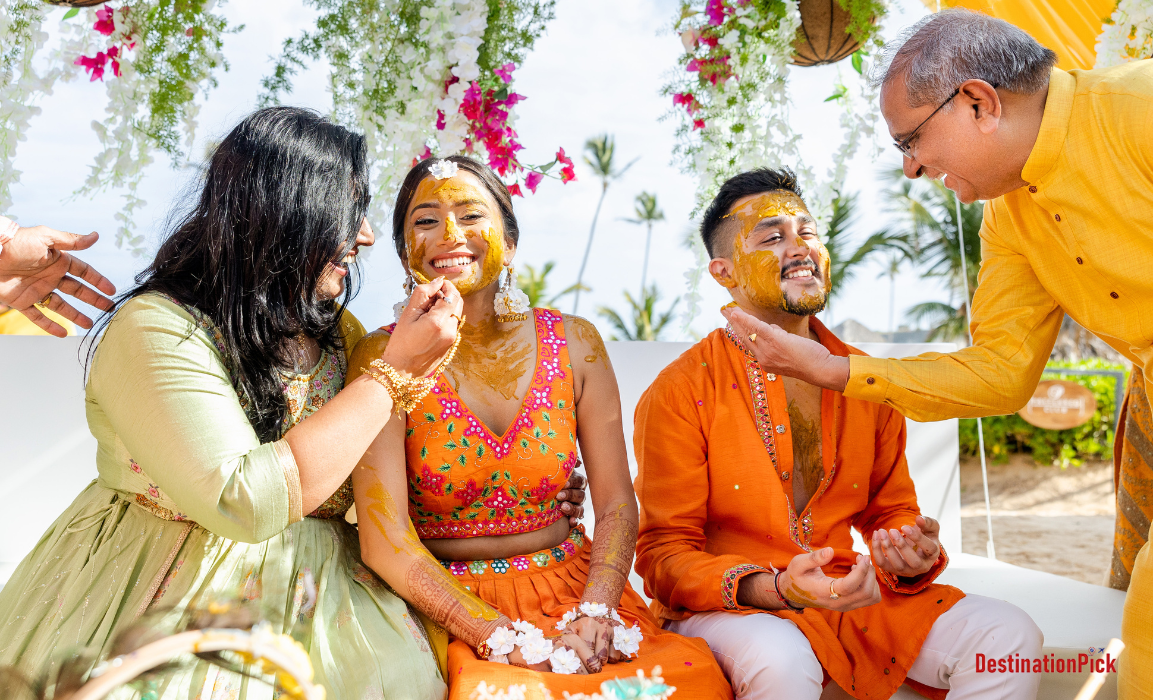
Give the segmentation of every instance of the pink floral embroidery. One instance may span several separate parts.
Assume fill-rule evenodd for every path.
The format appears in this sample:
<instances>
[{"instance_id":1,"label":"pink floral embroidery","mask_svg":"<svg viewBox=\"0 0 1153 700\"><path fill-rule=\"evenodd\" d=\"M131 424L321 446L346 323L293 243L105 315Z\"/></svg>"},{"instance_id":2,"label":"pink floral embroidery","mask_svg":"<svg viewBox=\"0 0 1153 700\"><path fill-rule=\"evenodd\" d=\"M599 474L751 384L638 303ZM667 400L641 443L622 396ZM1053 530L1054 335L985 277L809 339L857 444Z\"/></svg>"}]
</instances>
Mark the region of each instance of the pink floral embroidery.
<instances>
[{"instance_id":1,"label":"pink floral embroidery","mask_svg":"<svg viewBox=\"0 0 1153 700\"><path fill-rule=\"evenodd\" d=\"M529 491L530 500L536 503L539 503L557 490L549 477L542 477L538 487Z\"/></svg>"},{"instance_id":2,"label":"pink floral embroidery","mask_svg":"<svg viewBox=\"0 0 1153 700\"><path fill-rule=\"evenodd\" d=\"M500 510L511 508L517 505L517 501L508 496L503 489L498 489L487 499L483 502L487 507L498 510L497 517L500 517Z\"/></svg>"},{"instance_id":3,"label":"pink floral embroidery","mask_svg":"<svg viewBox=\"0 0 1153 700\"><path fill-rule=\"evenodd\" d=\"M466 563L458 561L454 561L450 563L450 572L456 576L462 576L469 572Z\"/></svg>"},{"instance_id":4,"label":"pink floral embroidery","mask_svg":"<svg viewBox=\"0 0 1153 700\"><path fill-rule=\"evenodd\" d=\"M574 544L569 540L564 540L559 546L570 556L575 555L576 549Z\"/></svg>"},{"instance_id":5,"label":"pink floral embroidery","mask_svg":"<svg viewBox=\"0 0 1153 700\"><path fill-rule=\"evenodd\" d=\"M421 477L421 486L424 488L437 495L444 495L444 486L446 479L443 475L437 474L432 472L427 465L423 465Z\"/></svg>"},{"instance_id":6,"label":"pink floral embroidery","mask_svg":"<svg viewBox=\"0 0 1153 700\"><path fill-rule=\"evenodd\" d=\"M139 466L135 461L130 459L130 467L132 471L139 474L143 473L141 468Z\"/></svg>"},{"instance_id":7,"label":"pink floral embroidery","mask_svg":"<svg viewBox=\"0 0 1153 700\"><path fill-rule=\"evenodd\" d=\"M482 489L477 484L475 479L470 479L463 486L459 486L455 489L453 494L455 498L465 505L470 505L476 501L482 493Z\"/></svg>"},{"instance_id":8,"label":"pink floral embroidery","mask_svg":"<svg viewBox=\"0 0 1153 700\"><path fill-rule=\"evenodd\" d=\"M516 569L520 571L524 571L528 569L530 563L528 557L524 556L516 556L511 560L513 565Z\"/></svg>"}]
</instances>

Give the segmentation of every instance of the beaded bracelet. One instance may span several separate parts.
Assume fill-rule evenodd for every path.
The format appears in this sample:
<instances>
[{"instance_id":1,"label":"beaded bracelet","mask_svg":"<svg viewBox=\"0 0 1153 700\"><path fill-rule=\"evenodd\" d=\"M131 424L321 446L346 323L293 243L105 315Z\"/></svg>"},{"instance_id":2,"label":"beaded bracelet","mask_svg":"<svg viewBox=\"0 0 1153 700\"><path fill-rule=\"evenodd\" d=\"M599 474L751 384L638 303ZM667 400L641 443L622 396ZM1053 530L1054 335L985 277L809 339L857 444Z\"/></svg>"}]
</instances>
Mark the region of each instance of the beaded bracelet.
<instances>
[{"instance_id":1,"label":"beaded bracelet","mask_svg":"<svg viewBox=\"0 0 1153 700\"><path fill-rule=\"evenodd\" d=\"M382 385L390 395L398 412L411 413L436 385L437 378L454 358L461 340L460 330L464 323L464 317L460 316L458 320L457 334L447 354L429 376L404 379L397 370L380 359L373 360L367 368L362 368L362 372L369 373L373 379Z\"/></svg>"}]
</instances>

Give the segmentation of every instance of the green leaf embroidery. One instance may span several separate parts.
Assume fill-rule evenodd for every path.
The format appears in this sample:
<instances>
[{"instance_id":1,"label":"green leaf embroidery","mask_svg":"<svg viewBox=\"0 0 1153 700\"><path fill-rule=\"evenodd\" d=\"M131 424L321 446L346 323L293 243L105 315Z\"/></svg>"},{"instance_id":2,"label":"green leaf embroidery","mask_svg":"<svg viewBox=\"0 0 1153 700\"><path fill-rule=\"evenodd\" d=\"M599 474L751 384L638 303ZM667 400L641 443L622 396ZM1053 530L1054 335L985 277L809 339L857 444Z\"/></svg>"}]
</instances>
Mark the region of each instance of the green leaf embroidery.
<instances>
[{"instance_id":1,"label":"green leaf embroidery","mask_svg":"<svg viewBox=\"0 0 1153 700\"><path fill-rule=\"evenodd\" d=\"M443 445L444 448L450 450L454 450L458 448L458 446L454 440L450 440Z\"/></svg>"},{"instance_id":2,"label":"green leaf embroidery","mask_svg":"<svg viewBox=\"0 0 1153 700\"><path fill-rule=\"evenodd\" d=\"M426 446L422 446L421 450L420 451L420 456L422 460L427 458L428 454L428 451Z\"/></svg>"},{"instance_id":3,"label":"green leaf embroidery","mask_svg":"<svg viewBox=\"0 0 1153 700\"><path fill-rule=\"evenodd\" d=\"M486 485L481 493L481 498L487 498L492 492L492 488L490 485Z\"/></svg>"},{"instance_id":4,"label":"green leaf embroidery","mask_svg":"<svg viewBox=\"0 0 1153 700\"><path fill-rule=\"evenodd\" d=\"M491 519L495 518L496 514L496 510L494 509L489 509L488 514L488 518Z\"/></svg>"},{"instance_id":5,"label":"green leaf embroidery","mask_svg":"<svg viewBox=\"0 0 1153 700\"><path fill-rule=\"evenodd\" d=\"M519 492L515 486L510 486L509 491L510 495L514 498L520 498Z\"/></svg>"},{"instance_id":6,"label":"green leaf embroidery","mask_svg":"<svg viewBox=\"0 0 1153 700\"><path fill-rule=\"evenodd\" d=\"M471 444L467 437L462 436L462 438L460 438L460 443L462 447L463 448L467 448L471 446Z\"/></svg>"},{"instance_id":7,"label":"green leaf embroidery","mask_svg":"<svg viewBox=\"0 0 1153 700\"><path fill-rule=\"evenodd\" d=\"M522 438L520 442L520 445L522 449L527 449L529 445L529 444L527 440L528 439Z\"/></svg>"},{"instance_id":8,"label":"green leaf embroidery","mask_svg":"<svg viewBox=\"0 0 1153 700\"><path fill-rule=\"evenodd\" d=\"M521 498L518 503L519 504L517 505L522 507L527 505L528 503L527 499L523 498Z\"/></svg>"},{"instance_id":9,"label":"green leaf embroidery","mask_svg":"<svg viewBox=\"0 0 1153 700\"><path fill-rule=\"evenodd\" d=\"M510 481L512 481L512 477L511 472L505 470L504 475L505 480Z\"/></svg>"},{"instance_id":10,"label":"green leaf embroidery","mask_svg":"<svg viewBox=\"0 0 1153 700\"><path fill-rule=\"evenodd\" d=\"M530 507L524 509L524 513L527 515L533 515L535 511Z\"/></svg>"},{"instance_id":11,"label":"green leaf embroidery","mask_svg":"<svg viewBox=\"0 0 1153 700\"><path fill-rule=\"evenodd\" d=\"M550 429L546 435L550 438L556 438L557 434L555 430Z\"/></svg>"},{"instance_id":12,"label":"green leaf embroidery","mask_svg":"<svg viewBox=\"0 0 1153 700\"><path fill-rule=\"evenodd\" d=\"M429 413L425 413L424 416L425 420L429 422L435 422L436 418L433 414Z\"/></svg>"},{"instance_id":13,"label":"green leaf embroidery","mask_svg":"<svg viewBox=\"0 0 1153 700\"><path fill-rule=\"evenodd\" d=\"M478 458L483 457L485 452L485 448L483 444L479 444L477 447L475 452Z\"/></svg>"},{"instance_id":14,"label":"green leaf embroidery","mask_svg":"<svg viewBox=\"0 0 1153 700\"><path fill-rule=\"evenodd\" d=\"M560 409L564 409L566 406L566 402L563 400L559 400L557 403L557 408Z\"/></svg>"},{"instance_id":15,"label":"green leaf embroidery","mask_svg":"<svg viewBox=\"0 0 1153 700\"><path fill-rule=\"evenodd\" d=\"M543 433L539 427L534 427L533 432L533 436L538 439L540 439L543 435Z\"/></svg>"},{"instance_id":16,"label":"green leaf embroidery","mask_svg":"<svg viewBox=\"0 0 1153 700\"><path fill-rule=\"evenodd\" d=\"M413 428L410 428L406 429L406 437L412 437L415 431Z\"/></svg>"},{"instance_id":17,"label":"green leaf embroidery","mask_svg":"<svg viewBox=\"0 0 1153 700\"><path fill-rule=\"evenodd\" d=\"M450 483L446 485L444 490L446 494L450 494L452 493L454 489L454 484ZM458 509L461 507L457 507Z\"/></svg>"},{"instance_id":18,"label":"green leaf embroidery","mask_svg":"<svg viewBox=\"0 0 1153 700\"><path fill-rule=\"evenodd\" d=\"M447 431L450 435L451 434L455 431L455 423L452 421L448 422Z\"/></svg>"},{"instance_id":19,"label":"green leaf embroidery","mask_svg":"<svg viewBox=\"0 0 1153 700\"><path fill-rule=\"evenodd\" d=\"M539 445L540 453L543 455L547 455L548 451L548 447L546 444L542 443Z\"/></svg>"},{"instance_id":20,"label":"green leaf embroidery","mask_svg":"<svg viewBox=\"0 0 1153 700\"><path fill-rule=\"evenodd\" d=\"M494 471L489 479L493 482L499 481L500 477L500 472L498 471Z\"/></svg>"},{"instance_id":21,"label":"green leaf embroidery","mask_svg":"<svg viewBox=\"0 0 1153 700\"><path fill-rule=\"evenodd\" d=\"M461 518L459 513L457 512L453 512L450 516L451 520L459 521Z\"/></svg>"},{"instance_id":22,"label":"green leaf embroidery","mask_svg":"<svg viewBox=\"0 0 1153 700\"><path fill-rule=\"evenodd\" d=\"M506 509L506 514L507 512L508 517L516 517L515 512L511 509Z\"/></svg>"},{"instance_id":23,"label":"green leaf embroidery","mask_svg":"<svg viewBox=\"0 0 1153 700\"><path fill-rule=\"evenodd\" d=\"M467 466L467 457L463 454L456 459L458 464L463 467Z\"/></svg>"},{"instance_id":24,"label":"green leaf embroidery","mask_svg":"<svg viewBox=\"0 0 1153 700\"><path fill-rule=\"evenodd\" d=\"M546 411L542 411L541 415L543 419L547 422L551 422L551 418L550 414Z\"/></svg>"},{"instance_id":25,"label":"green leaf embroidery","mask_svg":"<svg viewBox=\"0 0 1153 700\"><path fill-rule=\"evenodd\" d=\"M466 518L470 520L474 520L478 517L479 513L471 513L466 516Z\"/></svg>"},{"instance_id":26,"label":"green leaf embroidery","mask_svg":"<svg viewBox=\"0 0 1153 700\"><path fill-rule=\"evenodd\" d=\"M451 464L447 463L444 463L437 468L439 472L445 473L450 472L452 468Z\"/></svg>"}]
</instances>

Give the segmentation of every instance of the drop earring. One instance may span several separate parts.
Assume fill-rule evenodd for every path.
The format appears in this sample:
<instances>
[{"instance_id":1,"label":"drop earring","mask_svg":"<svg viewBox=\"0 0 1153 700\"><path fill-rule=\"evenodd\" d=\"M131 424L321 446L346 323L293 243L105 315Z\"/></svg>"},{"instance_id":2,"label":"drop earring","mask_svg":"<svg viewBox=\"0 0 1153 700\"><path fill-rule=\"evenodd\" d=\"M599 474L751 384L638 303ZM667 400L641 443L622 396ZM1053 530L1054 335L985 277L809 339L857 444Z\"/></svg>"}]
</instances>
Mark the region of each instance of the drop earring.
<instances>
[{"instance_id":1,"label":"drop earring","mask_svg":"<svg viewBox=\"0 0 1153 700\"><path fill-rule=\"evenodd\" d=\"M409 300L416 285L411 273L408 273L402 287L405 293L404 299L393 306L394 316L394 321L399 321L403 310L407 307Z\"/></svg>"},{"instance_id":2,"label":"drop earring","mask_svg":"<svg viewBox=\"0 0 1153 700\"><path fill-rule=\"evenodd\" d=\"M528 296L517 286L515 268L511 265L506 265L504 282L495 296L494 307L496 314L496 320L501 323L516 322L526 320L530 309Z\"/></svg>"}]
</instances>

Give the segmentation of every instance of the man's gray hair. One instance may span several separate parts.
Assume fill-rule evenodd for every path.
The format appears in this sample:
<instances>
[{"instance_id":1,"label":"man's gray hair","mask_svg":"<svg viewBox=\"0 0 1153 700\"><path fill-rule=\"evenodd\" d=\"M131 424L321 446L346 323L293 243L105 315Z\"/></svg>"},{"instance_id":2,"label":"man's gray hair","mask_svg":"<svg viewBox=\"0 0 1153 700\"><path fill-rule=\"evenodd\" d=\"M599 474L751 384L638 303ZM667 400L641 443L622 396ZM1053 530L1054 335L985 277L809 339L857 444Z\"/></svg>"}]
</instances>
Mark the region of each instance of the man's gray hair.
<instances>
[{"instance_id":1,"label":"man's gray hair","mask_svg":"<svg viewBox=\"0 0 1153 700\"><path fill-rule=\"evenodd\" d=\"M943 103L965 80L978 79L1015 93L1032 94L1047 87L1051 70L1057 61L1057 53L1041 45L1026 33L1008 22L964 9L947 9L925 18L907 29L895 40L886 45L870 77L873 87L881 86L899 76L904 76L909 107Z\"/></svg>"}]
</instances>

